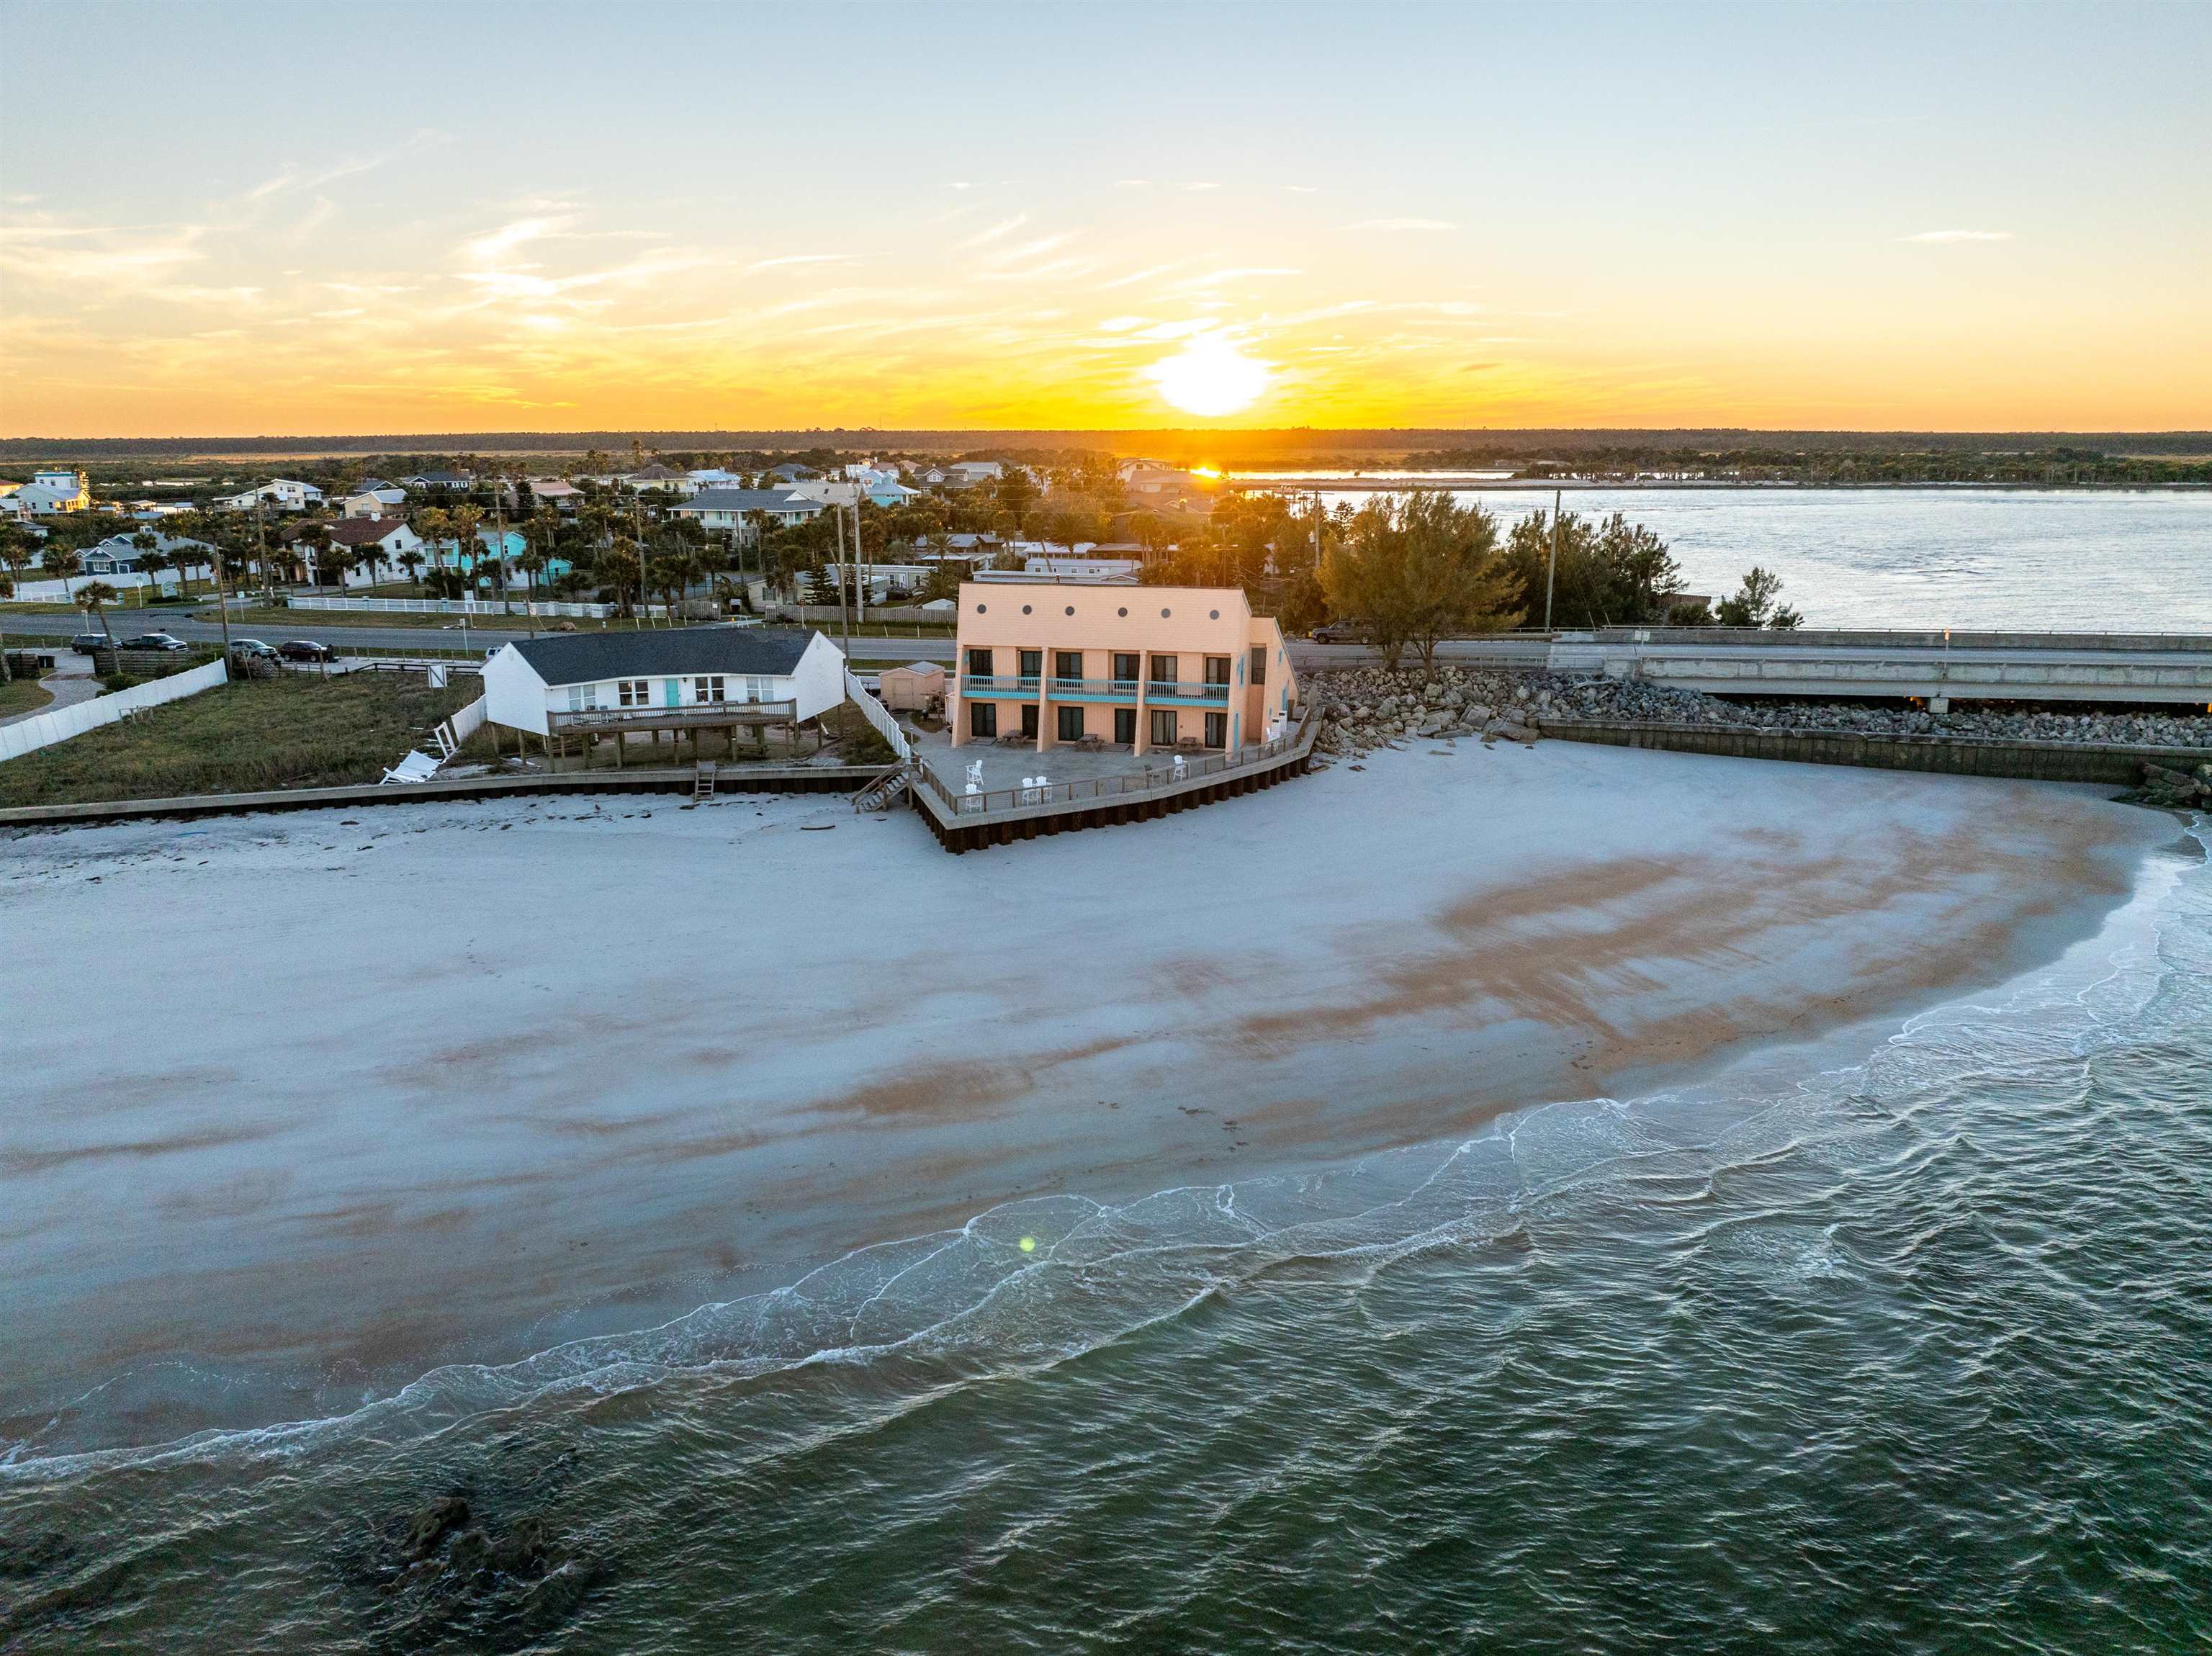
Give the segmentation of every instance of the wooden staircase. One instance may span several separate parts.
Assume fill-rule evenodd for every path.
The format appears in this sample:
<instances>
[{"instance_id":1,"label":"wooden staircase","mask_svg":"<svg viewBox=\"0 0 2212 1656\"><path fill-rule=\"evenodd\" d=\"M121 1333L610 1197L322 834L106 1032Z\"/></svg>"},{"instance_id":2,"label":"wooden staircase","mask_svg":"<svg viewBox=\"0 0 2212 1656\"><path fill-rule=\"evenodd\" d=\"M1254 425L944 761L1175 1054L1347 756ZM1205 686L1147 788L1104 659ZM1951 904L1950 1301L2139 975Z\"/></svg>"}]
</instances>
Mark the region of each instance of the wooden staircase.
<instances>
[{"instance_id":1,"label":"wooden staircase","mask_svg":"<svg viewBox=\"0 0 2212 1656\"><path fill-rule=\"evenodd\" d=\"M712 799L714 794L717 773L716 761L695 761L692 804L696 804Z\"/></svg>"}]
</instances>

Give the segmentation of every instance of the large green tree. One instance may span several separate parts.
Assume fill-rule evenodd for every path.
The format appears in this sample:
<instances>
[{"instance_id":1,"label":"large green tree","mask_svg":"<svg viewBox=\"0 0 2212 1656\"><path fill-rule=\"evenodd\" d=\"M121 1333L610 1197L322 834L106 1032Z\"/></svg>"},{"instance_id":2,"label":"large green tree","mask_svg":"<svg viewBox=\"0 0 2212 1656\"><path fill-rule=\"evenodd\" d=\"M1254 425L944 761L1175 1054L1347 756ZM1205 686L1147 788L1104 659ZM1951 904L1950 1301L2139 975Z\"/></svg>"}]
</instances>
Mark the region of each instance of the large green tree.
<instances>
[{"instance_id":1,"label":"large green tree","mask_svg":"<svg viewBox=\"0 0 2212 1656\"><path fill-rule=\"evenodd\" d=\"M1335 615L1362 621L1388 666L1394 670L1407 646L1419 652L1425 672L1433 670L1436 646L1444 638L1509 628L1522 620L1520 580L1502 555L1496 520L1479 506L1461 507L1443 491L1418 491L1404 496L1382 496L1365 504L1331 540L1318 571L1321 587Z\"/></svg>"}]
</instances>

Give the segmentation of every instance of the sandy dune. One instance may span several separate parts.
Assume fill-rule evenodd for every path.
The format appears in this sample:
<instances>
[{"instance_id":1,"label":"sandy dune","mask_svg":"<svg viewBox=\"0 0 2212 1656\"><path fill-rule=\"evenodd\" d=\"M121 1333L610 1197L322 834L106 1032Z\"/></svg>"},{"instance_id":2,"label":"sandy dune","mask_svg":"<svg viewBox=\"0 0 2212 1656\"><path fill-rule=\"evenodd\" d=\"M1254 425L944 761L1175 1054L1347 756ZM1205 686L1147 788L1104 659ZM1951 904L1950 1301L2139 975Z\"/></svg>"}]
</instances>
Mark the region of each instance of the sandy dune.
<instances>
[{"instance_id":1,"label":"sandy dune","mask_svg":"<svg viewBox=\"0 0 2212 1656\"><path fill-rule=\"evenodd\" d=\"M1772 1039L1801 1039L2003 978L2093 929L2172 823L2082 790L1550 745L1431 755L1425 745L1165 822L950 858L909 818L855 819L841 801L520 802L101 829L0 840L0 925L15 968L0 1028L9 1083L0 1131L0 1438L51 1449L334 1411L446 1361L508 1359L572 1335L634 1327L775 1282L860 1243L955 1224L995 1200L1060 1190L1108 1197L1328 1162L1373 1147L1445 1136L1530 1101L1638 1089Z\"/></svg>"}]
</instances>

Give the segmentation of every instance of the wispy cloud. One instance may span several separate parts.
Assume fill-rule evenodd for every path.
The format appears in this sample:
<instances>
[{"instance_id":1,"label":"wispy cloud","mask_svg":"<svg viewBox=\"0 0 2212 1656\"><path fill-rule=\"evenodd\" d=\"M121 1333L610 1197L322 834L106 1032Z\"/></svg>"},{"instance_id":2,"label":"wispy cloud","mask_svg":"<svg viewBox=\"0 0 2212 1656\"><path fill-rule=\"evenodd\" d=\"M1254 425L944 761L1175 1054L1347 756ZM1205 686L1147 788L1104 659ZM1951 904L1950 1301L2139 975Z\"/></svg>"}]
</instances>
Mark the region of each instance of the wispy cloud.
<instances>
[{"instance_id":1,"label":"wispy cloud","mask_svg":"<svg viewBox=\"0 0 2212 1656\"><path fill-rule=\"evenodd\" d=\"M964 248L972 248L983 246L997 240L1025 225L1029 221L1027 214L1018 214L976 234L960 245Z\"/></svg>"},{"instance_id":2,"label":"wispy cloud","mask_svg":"<svg viewBox=\"0 0 2212 1656\"><path fill-rule=\"evenodd\" d=\"M291 167L246 191L246 199L256 201L295 190L317 190L337 180L368 172L439 142L442 135L425 128L416 132L402 143L367 155L344 160L319 170L304 170Z\"/></svg>"},{"instance_id":3,"label":"wispy cloud","mask_svg":"<svg viewBox=\"0 0 2212 1656\"><path fill-rule=\"evenodd\" d=\"M776 268L830 264L852 264L859 262L859 256L844 253L805 253L782 256L757 261L745 267L745 273L750 274Z\"/></svg>"},{"instance_id":4,"label":"wispy cloud","mask_svg":"<svg viewBox=\"0 0 2212 1656\"><path fill-rule=\"evenodd\" d=\"M1302 272L1294 267L1227 267L1184 279L1172 285L1179 290L1206 287L1233 280L1254 277L1283 277L1297 276Z\"/></svg>"},{"instance_id":5,"label":"wispy cloud","mask_svg":"<svg viewBox=\"0 0 2212 1656\"><path fill-rule=\"evenodd\" d=\"M2007 231L1990 231L1970 229L1948 229L1924 232L1899 238L1901 242L1937 244L2005 241L2014 239L2014 233Z\"/></svg>"},{"instance_id":6,"label":"wispy cloud","mask_svg":"<svg viewBox=\"0 0 2212 1656\"><path fill-rule=\"evenodd\" d=\"M1437 219L1417 217L1384 217L1361 221L1343 227L1351 231L1411 232L1449 232L1458 227L1454 222Z\"/></svg>"},{"instance_id":7,"label":"wispy cloud","mask_svg":"<svg viewBox=\"0 0 2212 1656\"><path fill-rule=\"evenodd\" d=\"M1191 181L1184 184L1182 187L1187 191L1208 191L1220 189L1222 185L1218 181Z\"/></svg>"}]
</instances>

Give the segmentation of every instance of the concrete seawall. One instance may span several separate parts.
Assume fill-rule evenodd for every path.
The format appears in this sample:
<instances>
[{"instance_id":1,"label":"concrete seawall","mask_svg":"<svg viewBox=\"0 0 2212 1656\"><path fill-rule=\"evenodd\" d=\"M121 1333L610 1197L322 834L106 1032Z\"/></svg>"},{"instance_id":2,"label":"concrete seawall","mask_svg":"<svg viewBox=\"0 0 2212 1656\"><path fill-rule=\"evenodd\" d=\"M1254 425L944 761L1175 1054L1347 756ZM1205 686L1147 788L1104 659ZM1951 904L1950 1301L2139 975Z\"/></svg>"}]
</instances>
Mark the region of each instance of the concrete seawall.
<instances>
[{"instance_id":1,"label":"concrete seawall","mask_svg":"<svg viewBox=\"0 0 2212 1656\"><path fill-rule=\"evenodd\" d=\"M2146 761L2184 771L2212 760L2212 749L2100 745L1905 735L1889 736L1814 730L1777 730L1673 723L1543 720L1539 727L1543 736L1555 739L1715 755L2131 787L2140 784Z\"/></svg>"}]
</instances>

